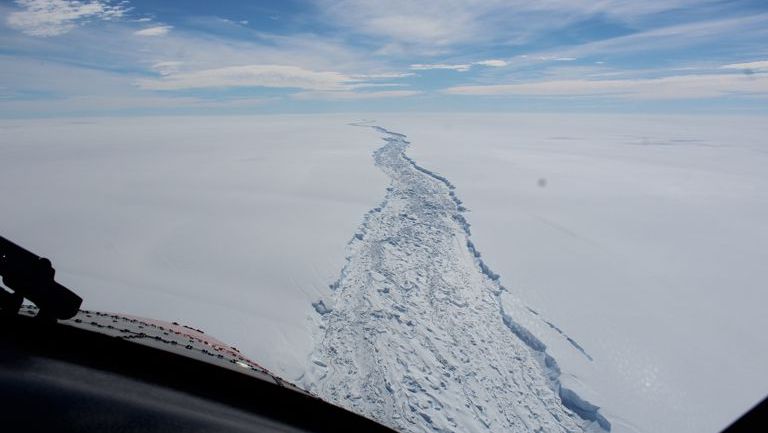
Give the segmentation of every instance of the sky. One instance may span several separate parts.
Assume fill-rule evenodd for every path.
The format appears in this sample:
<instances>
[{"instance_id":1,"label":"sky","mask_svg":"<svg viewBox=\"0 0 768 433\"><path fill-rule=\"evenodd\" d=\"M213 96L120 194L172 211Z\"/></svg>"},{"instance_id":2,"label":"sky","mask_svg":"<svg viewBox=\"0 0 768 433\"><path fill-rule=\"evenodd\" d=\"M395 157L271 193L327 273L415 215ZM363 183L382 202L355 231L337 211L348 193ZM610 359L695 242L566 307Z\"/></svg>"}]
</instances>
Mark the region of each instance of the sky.
<instances>
[{"instance_id":1,"label":"sky","mask_svg":"<svg viewBox=\"0 0 768 433\"><path fill-rule=\"evenodd\" d=\"M0 118L87 116L347 112L583 112L768 114L768 3L764 0L402 0L162 1L140 0L0 0Z\"/></svg>"}]
</instances>

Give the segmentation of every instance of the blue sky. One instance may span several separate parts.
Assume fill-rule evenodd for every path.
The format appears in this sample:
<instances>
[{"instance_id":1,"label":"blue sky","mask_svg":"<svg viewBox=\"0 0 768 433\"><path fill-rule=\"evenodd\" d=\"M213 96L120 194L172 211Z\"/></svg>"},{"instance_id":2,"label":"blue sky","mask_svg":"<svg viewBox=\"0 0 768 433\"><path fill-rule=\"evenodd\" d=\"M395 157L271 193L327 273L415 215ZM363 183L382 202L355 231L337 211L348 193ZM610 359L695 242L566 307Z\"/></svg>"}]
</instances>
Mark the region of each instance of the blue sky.
<instances>
[{"instance_id":1,"label":"blue sky","mask_svg":"<svg viewBox=\"0 0 768 433\"><path fill-rule=\"evenodd\" d=\"M532 0L387 0L192 1L18 0L0 2L0 117L119 115L280 113L383 111L536 111L706 113L768 113L768 3L763 0Z\"/></svg>"}]
</instances>

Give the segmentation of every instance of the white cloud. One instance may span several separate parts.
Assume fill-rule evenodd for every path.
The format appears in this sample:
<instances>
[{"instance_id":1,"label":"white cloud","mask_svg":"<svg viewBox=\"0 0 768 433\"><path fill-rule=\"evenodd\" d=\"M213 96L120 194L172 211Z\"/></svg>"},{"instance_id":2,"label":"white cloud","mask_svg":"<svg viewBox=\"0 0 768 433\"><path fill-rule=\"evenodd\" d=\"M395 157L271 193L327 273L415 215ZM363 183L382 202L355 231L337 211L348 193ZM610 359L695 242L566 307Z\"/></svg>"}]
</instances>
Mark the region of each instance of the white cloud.
<instances>
[{"instance_id":1,"label":"white cloud","mask_svg":"<svg viewBox=\"0 0 768 433\"><path fill-rule=\"evenodd\" d=\"M157 79L142 79L135 83L143 90L175 90L205 88L250 87L261 87L295 89L301 89L307 91L297 94L302 99L366 99L410 96L421 92L407 90L359 91L364 88L401 86L397 83L390 83L370 80L377 80L406 77L412 75L408 73L386 73L366 75L350 75L328 71L320 72L295 66L281 65L251 65L209 69L190 72L178 72L182 62L166 61L153 64L153 68L164 77Z\"/></svg>"},{"instance_id":2,"label":"white cloud","mask_svg":"<svg viewBox=\"0 0 768 433\"><path fill-rule=\"evenodd\" d=\"M96 112L144 109L153 110L161 109L172 110L180 108L193 109L224 108L244 108L260 106L275 101L271 98L243 98L216 100L210 100L192 97L144 96L130 96L126 95L116 96L80 96L64 97L53 100L23 100L5 101L0 97L0 114L5 113L21 112L40 113L46 112L51 113L69 114L73 112L86 111Z\"/></svg>"},{"instance_id":3,"label":"white cloud","mask_svg":"<svg viewBox=\"0 0 768 433\"><path fill-rule=\"evenodd\" d=\"M387 91L361 92L343 91L321 91L301 92L293 95L294 98L303 100L310 99L335 100L356 100L409 97L423 94L423 91L407 90L389 90Z\"/></svg>"},{"instance_id":4,"label":"white cloud","mask_svg":"<svg viewBox=\"0 0 768 433\"><path fill-rule=\"evenodd\" d=\"M133 34L143 26L131 21L123 20L111 26L87 26L68 38L33 39L14 32L9 33L9 43L26 56L37 58L44 51L47 64L59 59L73 59L75 63L95 69L134 70L139 66L171 76L183 72L210 70L236 65L248 65L256 63L267 65L290 65L313 71L334 71L347 75L354 83L369 80L384 81L398 77L376 76L385 73L409 72L393 70L380 60L371 57L368 50L351 47L333 39L319 38L314 35L268 35L245 39L191 31L183 32L172 31L164 37L138 37ZM133 90L137 88L134 84L137 79L151 79L151 76L135 76L127 72L120 74ZM89 83L82 81L77 87L87 88ZM83 55L83 47L88 47L87 55ZM9 86L15 79L2 83ZM369 70L373 76L367 77Z\"/></svg>"},{"instance_id":5,"label":"white cloud","mask_svg":"<svg viewBox=\"0 0 768 433\"><path fill-rule=\"evenodd\" d=\"M497 95L520 96L599 96L644 99L690 99L719 97L731 95L750 96L768 96L768 75L747 76L728 74L713 74L709 75L685 75L646 79L602 80L562 80L494 85L459 86L445 89L444 93L459 95Z\"/></svg>"},{"instance_id":6,"label":"white cloud","mask_svg":"<svg viewBox=\"0 0 768 433\"><path fill-rule=\"evenodd\" d=\"M49 37L67 33L83 22L90 19L111 20L122 17L129 9L122 3L115 5L103 0L82 1L70 0L16 0L16 4L23 9L10 13L6 20L9 26L32 36Z\"/></svg>"},{"instance_id":7,"label":"white cloud","mask_svg":"<svg viewBox=\"0 0 768 433\"><path fill-rule=\"evenodd\" d=\"M400 83L384 83L366 82L362 82L364 83L354 84L349 86L350 89L361 89L382 88L401 88L408 87L404 84Z\"/></svg>"},{"instance_id":8,"label":"white cloud","mask_svg":"<svg viewBox=\"0 0 768 433\"><path fill-rule=\"evenodd\" d=\"M438 48L462 42L488 38L493 32L485 33L479 25L479 18L491 10L498 8L503 2L496 0L481 2L469 0L450 0L442 2L419 0L389 0L385 2L374 0L316 0L325 20L332 20L351 32L370 35L382 38L382 46L393 47L399 50L410 50L414 45L433 52Z\"/></svg>"},{"instance_id":9,"label":"white cloud","mask_svg":"<svg viewBox=\"0 0 768 433\"><path fill-rule=\"evenodd\" d=\"M235 66L180 73L171 73L160 79L147 79L136 81L140 88L151 90L174 90L202 88L251 87L293 88L309 90L331 91L338 90L348 90L350 85L360 80L347 75L336 72L318 72L295 66L279 65L248 65L244 66Z\"/></svg>"},{"instance_id":10,"label":"white cloud","mask_svg":"<svg viewBox=\"0 0 768 433\"><path fill-rule=\"evenodd\" d=\"M179 67L183 64L183 62L175 61L164 61L162 62L158 62L152 65L152 69L156 71L161 75L166 76L170 75L179 71Z\"/></svg>"},{"instance_id":11,"label":"white cloud","mask_svg":"<svg viewBox=\"0 0 768 433\"><path fill-rule=\"evenodd\" d=\"M529 35L552 30L594 16L602 16L621 21L629 22L659 12L676 9L693 4L700 4L702 0L648 0L644 1L628 0L541 0L533 2L528 0L387 0L314 0L322 14L322 19L338 23L342 27L354 33L365 34L382 38L382 47L394 42L403 47L417 47L416 51L489 40L525 40Z\"/></svg>"},{"instance_id":12,"label":"white cloud","mask_svg":"<svg viewBox=\"0 0 768 433\"><path fill-rule=\"evenodd\" d=\"M448 70L452 70L460 72L465 72L470 70L472 65L470 64L413 64L409 66L411 70L431 70L435 69Z\"/></svg>"},{"instance_id":13,"label":"white cloud","mask_svg":"<svg viewBox=\"0 0 768 433\"><path fill-rule=\"evenodd\" d=\"M756 72L768 72L768 59L763 61L757 61L745 63L729 64L721 66L721 68L726 69L735 69Z\"/></svg>"},{"instance_id":14,"label":"white cloud","mask_svg":"<svg viewBox=\"0 0 768 433\"><path fill-rule=\"evenodd\" d=\"M488 60L479 61L472 63L476 65L477 65L493 67L504 67L509 65L509 62L503 60L495 59L490 59Z\"/></svg>"},{"instance_id":15,"label":"white cloud","mask_svg":"<svg viewBox=\"0 0 768 433\"><path fill-rule=\"evenodd\" d=\"M568 57L548 56L540 56L536 57L537 60L546 61L571 61L578 60L574 57Z\"/></svg>"},{"instance_id":16,"label":"white cloud","mask_svg":"<svg viewBox=\"0 0 768 433\"><path fill-rule=\"evenodd\" d=\"M159 25L161 26L156 26L147 28L134 32L135 35L142 36L150 36L148 37L157 36L163 36L169 33L173 26L163 25Z\"/></svg>"},{"instance_id":17,"label":"white cloud","mask_svg":"<svg viewBox=\"0 0 768 433\"><path fill-rule=\"evenodd\" d=\"M504 67L509 65L509 62L497 59L490 59L463 64L414 64L410 65L410 70L451 70L461 72L468 72L473 66L477 65L491 67Z\"/></svg>"},{"instance_id":18,"label":"white cloud","mask_svg":"<svg viewBox=\"0 0 768 433\"><path fill-rule=\"evenodd\" d=\"M768 33L768 13L754 15L710 20L666 26L622 36L594 41L568 48L559 48L554 52L547 52L539 53L541 57L548 59L563 58L582 58L592 56L602 56L619 53L623 55L635 52L653 52L658 54L670 50L676 50L714 44L741 46L752 41L764 39Z\"/></svg>"},{"instance_id":19,"label":"white cloud","mask_svg":"<svg viewBox=\"0 0 768 433\"><path fill-rule=\"evenodd\" d=\"M358 79L370 80L381 79L387 79L402 78L409 77L417 75L413 73L405 73L393 72L391 73L379 73L358 75L354 75L353 78Z\"/></svg>"}]
</instances>

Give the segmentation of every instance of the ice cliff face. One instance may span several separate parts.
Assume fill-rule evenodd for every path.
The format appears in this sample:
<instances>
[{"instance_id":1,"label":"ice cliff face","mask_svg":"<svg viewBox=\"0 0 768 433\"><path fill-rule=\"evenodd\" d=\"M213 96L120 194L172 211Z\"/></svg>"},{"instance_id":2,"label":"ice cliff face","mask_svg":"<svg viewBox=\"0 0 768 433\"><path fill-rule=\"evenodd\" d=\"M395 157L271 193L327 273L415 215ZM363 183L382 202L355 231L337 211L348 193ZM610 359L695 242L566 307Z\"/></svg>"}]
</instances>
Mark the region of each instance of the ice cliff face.
<instances>
[{"instance_id":1,"label":"ice cliff face","mask_svg":"<svg viewBox=\"0 0 768 433\"><path fill-rule=\"evenodd\" d=\"M461 213L465 210L448 180L419 166L404 154L409 143L404 135L373 126L383 134L386 144L374 153L375 164L392 179L384 201L366 215L364 222L349 244L349 259L333 289L332 299L314 303L321 321L304 386L323 398L404 432L576 432L611 427L595 407L560 385L558 363L546 353L545 346L503 309L498 295L504 290L497 277L483 262L469 238L469 225Z\"/></svg>"}]
</instances>

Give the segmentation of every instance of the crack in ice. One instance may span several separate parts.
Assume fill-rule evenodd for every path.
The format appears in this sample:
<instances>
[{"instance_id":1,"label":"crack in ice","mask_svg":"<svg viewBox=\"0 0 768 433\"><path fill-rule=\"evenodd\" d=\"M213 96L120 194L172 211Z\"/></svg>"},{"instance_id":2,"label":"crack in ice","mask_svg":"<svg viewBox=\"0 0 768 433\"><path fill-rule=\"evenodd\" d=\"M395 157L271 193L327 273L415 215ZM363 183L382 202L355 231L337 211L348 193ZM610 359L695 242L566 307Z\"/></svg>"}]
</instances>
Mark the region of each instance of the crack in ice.
<instances>
[{"instance_id":1,"label":"crack in ice","mask_svg":"<svg viewBox=\"0 0 768 433\"><path fill-rule=\"evenodd\" d=\"M611 427L595 406L579 397L576 393L560 385L558 363L545 351L547 346L505 312L500 298L504 289L470 240L470 225L461 213L466 211L447 178L422 167L404 153L409 144L406 136L368 123L355 125L372 127L382 133L385 144L373 153L376 165L391 179L384 202L367 213L361 226L349 243L349 256L338 280L331 285L334 299L312 303L319 316L319 326L304 385L324 399L370 417L397 430L411 432L576 432Z\"/></svg>"}]
</instances>

